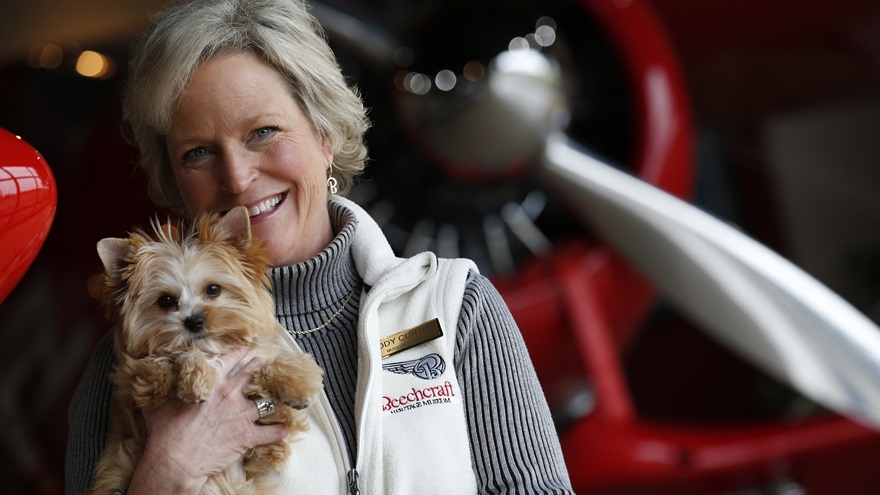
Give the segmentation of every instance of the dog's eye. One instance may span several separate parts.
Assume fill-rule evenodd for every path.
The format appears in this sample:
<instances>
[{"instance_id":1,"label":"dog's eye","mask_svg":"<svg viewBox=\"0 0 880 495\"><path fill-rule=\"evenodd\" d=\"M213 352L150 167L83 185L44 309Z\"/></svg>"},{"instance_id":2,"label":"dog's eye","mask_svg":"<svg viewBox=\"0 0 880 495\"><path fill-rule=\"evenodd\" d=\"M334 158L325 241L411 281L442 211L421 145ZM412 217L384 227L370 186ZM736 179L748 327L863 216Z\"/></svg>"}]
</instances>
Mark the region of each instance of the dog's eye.
<instances>
[{"instance_id":1,"label":"dog's eye","mask_svg":"<svg viewBox=\"0 0 880 495\"><path fill-rule=\"evenodd\" d=\"M221 289L219 285L215 284L212 284L207 287L206 291L206 295L209 297L216 297L220 295L221 291Z\"/></svg>"},{"instance_id":2,"label":"dog's eye","mask_svg":"<svg viewBox=\"0 0 880 495\"><path fill-rule=\"evenodd\" d=\"M157 303L161 308L166 309L172 306L175 302L174 298L170 295L164 294L157 299Z\"/></svg>"}]
</instances>

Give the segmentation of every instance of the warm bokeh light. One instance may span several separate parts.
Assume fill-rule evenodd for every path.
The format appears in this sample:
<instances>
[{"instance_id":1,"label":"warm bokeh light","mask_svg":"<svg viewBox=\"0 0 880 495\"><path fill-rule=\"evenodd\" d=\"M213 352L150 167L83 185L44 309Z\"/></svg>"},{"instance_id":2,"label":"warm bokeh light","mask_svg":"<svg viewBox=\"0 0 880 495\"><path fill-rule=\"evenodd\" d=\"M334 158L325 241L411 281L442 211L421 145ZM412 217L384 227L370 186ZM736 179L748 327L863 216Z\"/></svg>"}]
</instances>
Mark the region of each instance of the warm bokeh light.
<instances>
[{"instance_id":1,"label":"warm bokeh light","mask_svg":"<svg viewBox=\"0 0 880 495\"><path fill-rule=\"evenodd\" d=\"M471 60L464 65L463 72L464 77L470 81L477 81L483 77L485 72L485 68L483 64L475 60Z\"/></svg>"},{"instance_id":2,"label":"warm bokeh light","mask_svg":"<svg viewBox=\"0 0 880 495\"><path fill-rule=\"evenodd\" d=\"M86 77L99 78L105 77L110 72L110 62L108 58L101 54L93 51L83 51L77 59L76 68L77 73Z\"/></svg>"},{"instance_id":3,"label":"warm bokeh light","mask_svg":"<svg viewBox=\"0 0 880 495\"><path fill-rule=\"evenodd\" d=\"M63 60L64 56L62 49L58 45L52 44L46 44L41 52L40 59L40 67L48 69L54 69L60 66Z\"/></svg>"},{"instance_id":4,"label":"warm bokeh light","mask_svg":"<svg viewBox=\"0 0 880 495\"><path fill-rule=\"evenodd\" d=\"M64 54L62 49L58 45L52 44L37 43L31 46L28 55L28 65L33 68L54 69L60 66L63 61Z\"/></svg>"}]
</instances>

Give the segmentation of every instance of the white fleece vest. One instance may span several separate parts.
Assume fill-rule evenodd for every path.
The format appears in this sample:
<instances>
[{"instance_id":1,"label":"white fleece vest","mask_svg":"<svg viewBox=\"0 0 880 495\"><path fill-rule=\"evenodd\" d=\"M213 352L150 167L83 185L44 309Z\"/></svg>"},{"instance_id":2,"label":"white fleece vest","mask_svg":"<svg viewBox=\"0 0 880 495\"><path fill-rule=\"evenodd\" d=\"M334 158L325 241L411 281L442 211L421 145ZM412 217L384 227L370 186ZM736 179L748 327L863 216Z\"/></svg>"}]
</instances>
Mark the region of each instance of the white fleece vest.
<instances>
[{"instance_id":1,"label":"white fleece vest","mask_svg":"<svg viewBox=\"0 0 880 495\"><path fill-rule=\"evenodd\" d=\"M356 267L369 289L361 298L358 328L358 379L355 407L358 440L356 460L357 484L361 494L460 494L477 493L461 390L453 364L456 331L468 272L477 268L468 260L438 260L432 253L422 253L408 259L396 258L377 224L357 205L343 198L333 197L355 213L359 222L351 245ZM292 454L279 480L281 494L349 494L354 474L346 456L344 439L325 395L309 408L310 429L292 447ZM381 359L380 343L390 336L437 318L443 336ZM295 352L300 352L290 337Z\"/></svg>"}]
</instances>

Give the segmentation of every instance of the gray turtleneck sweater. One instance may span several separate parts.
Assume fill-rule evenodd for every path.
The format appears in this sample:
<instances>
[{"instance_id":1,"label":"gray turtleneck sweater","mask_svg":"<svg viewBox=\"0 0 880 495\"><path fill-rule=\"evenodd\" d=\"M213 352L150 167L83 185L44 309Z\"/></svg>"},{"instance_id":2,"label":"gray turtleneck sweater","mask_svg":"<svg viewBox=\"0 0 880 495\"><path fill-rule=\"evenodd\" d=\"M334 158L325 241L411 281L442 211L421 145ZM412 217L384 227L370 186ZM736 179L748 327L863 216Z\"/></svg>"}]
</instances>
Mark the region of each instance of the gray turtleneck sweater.
<instances>
[{"instance_id":1,"label":"gray turtleneck sweater","mask_svg":"<svg viewBox=\"0 0 880 495\"><path fill-rule=\"evenodd\" d=\"M462 389L473 457L472 461L481 493L573 493L549 410L520 333L499 293L485 277L473 272L469 278L459 319L454 362ZM356 270L351 254L351 243L357 224L353 213L338 203L330 202L330 212L336 238L326 249L310 260L296 265L272 269L271 275L276 304L276 317L287 330L310 330L332 320L319 331L293 336L304 351L312 354L325 372L325 392L336 415L350 452L355 452L354 396L357 379L357 360L356 331L362 281ZM66 461L66 495L81 494L89 485L94 467L101 453L108 427L108 413L112 387L107 377L113 363L112 336L108 334L98 345L70 404L69 413L70 427ZM510 391L510 377L517 377L517 386ZM508 389L503 398L495 392ZM335 318L330 318L340 307L344 307Z\"/></svg>"}]
</instances>

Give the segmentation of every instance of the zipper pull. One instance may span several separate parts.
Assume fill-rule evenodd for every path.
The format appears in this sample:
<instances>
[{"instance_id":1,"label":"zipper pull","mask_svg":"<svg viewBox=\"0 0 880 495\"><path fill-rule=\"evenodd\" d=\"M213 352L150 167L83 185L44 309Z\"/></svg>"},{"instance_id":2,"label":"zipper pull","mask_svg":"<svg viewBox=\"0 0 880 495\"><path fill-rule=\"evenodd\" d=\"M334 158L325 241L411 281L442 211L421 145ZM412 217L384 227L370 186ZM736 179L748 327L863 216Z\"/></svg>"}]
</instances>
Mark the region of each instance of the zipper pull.
<instances>
[{"instance_id":1,"label":"zipper pull","mask_svg":"<svg viewBox=\"0 0 880 495\"><path fill-rule=\"evenodd\" d=\"M358 495L360 492L358 486L358 479L359 475L356 469L351 469L347 475L349 487L349 495Z\"/></svg>"}]
</instances>

